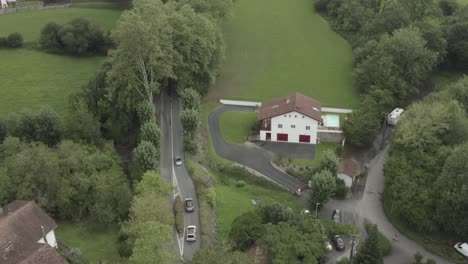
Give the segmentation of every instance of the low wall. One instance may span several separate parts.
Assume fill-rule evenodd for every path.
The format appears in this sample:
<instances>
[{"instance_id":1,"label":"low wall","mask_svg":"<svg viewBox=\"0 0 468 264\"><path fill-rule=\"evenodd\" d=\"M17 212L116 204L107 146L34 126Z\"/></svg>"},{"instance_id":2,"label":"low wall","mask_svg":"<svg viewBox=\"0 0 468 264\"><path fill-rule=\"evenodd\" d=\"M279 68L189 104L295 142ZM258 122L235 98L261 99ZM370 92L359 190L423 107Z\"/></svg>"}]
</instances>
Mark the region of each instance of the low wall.
<instances>
[{"instance_id":1,"label":"low wall","mask_svg":"<svg viewBox=\"0 0 468 264\"><path fill-rule=\"evenodd\" d=\"M227 100L221 99L220 102L221 104L228 105L241 106L245 106L260 107L262 103L260 102L243 101L233 100Z\"/></svg>"},{"instance_id":2,"label":"low wall","mask_svg":"<svg viewBox=\"0 0 468 264\"><path fill-rule=\"evenodd\" d=\"M342 131L336 131L318 130L317 137L320 141L321 142L328 142L341 143L344 137Z\"/></svg>"},{"instance_id":3,"label":"low wall","mask_svg":"<svg viewBox=\"0 0 468 264\"><path fill-rule=\"evenodd\" d=\"M53 9L62 8L66 8L70 6L70 4L60 4L58 5L37 6L33 6L16 8L12 8L0 9L0 15L2 14L6 14L22 12L33 11L40 10Z\"/></svg>"}]
</instances>

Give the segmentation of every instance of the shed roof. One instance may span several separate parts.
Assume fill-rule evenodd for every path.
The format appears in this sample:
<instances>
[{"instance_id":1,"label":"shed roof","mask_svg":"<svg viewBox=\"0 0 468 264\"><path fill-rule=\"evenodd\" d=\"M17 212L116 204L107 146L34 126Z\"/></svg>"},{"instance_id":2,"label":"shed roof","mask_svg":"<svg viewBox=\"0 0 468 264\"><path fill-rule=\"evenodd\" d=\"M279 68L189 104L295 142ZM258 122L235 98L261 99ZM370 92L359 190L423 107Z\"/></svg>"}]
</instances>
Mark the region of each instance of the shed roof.
<instances>
[{"instance_id":1,"label":"shed roof","mask_svg":"<svg viewBox=\"0 0 468 264\"><path fill-rule=\"evenodd\" d=\"M340 161L338 171L338 173L342 173L347 175L353 178L361 173L361 168L360 164L354 159L352 158L348 158Z\"/></svg>"},{"instance_id":2,"label":"shed roof","mask_svg":"<svg viewBox=\"0 0 468 264\"><path fill-rule=\"evenodd\" d=\"M273 99L269 101L263 102L259 112L258 120L262 120L276 116L277 116L295 111L318 121L321 121L321 106L320 102L314 99L297 92L281 97Z\"/></svg>"}]
</instances>

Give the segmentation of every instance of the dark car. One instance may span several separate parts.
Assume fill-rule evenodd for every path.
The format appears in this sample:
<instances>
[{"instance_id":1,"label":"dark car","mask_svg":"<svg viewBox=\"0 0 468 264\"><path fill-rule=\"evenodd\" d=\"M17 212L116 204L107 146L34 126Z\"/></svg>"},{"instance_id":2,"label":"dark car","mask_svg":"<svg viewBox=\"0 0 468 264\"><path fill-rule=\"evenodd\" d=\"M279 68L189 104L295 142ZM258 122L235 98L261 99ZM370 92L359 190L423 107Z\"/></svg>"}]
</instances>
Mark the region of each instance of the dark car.
<instances>
[{"instance_id":1,"label":"dark car","mask_svg":"<svg viewBox=\"0 0 468 264\"><path fill-rule=\"evenodd\" d=\"M184 200L184 204L186 212L193 212L194 210L194 203L193 199L189 198L188 198Z\"/></svg>"},{"instance_id":2,"label":"dark car","mask_svg":"<svg viewBox=\"0 0 468 264\"><path fill-rule=\"evenodd\" d=\"M333 219L335 223L340 223L342 222L342 218L340 210L336 209L335 209L332 214L332 221Z\"/></svg>"},{"instance_id":3,"label":"dark car","mask_svg":"<svg viewBox=\"0 0 468 264\"><path fill-rule=\"evenodd\" d=\"M340 235L335 235L332 237L332 241L334 245L336 250L341 251L345 249L345 245L343 240Z\"/></svg>"}]
</instances>

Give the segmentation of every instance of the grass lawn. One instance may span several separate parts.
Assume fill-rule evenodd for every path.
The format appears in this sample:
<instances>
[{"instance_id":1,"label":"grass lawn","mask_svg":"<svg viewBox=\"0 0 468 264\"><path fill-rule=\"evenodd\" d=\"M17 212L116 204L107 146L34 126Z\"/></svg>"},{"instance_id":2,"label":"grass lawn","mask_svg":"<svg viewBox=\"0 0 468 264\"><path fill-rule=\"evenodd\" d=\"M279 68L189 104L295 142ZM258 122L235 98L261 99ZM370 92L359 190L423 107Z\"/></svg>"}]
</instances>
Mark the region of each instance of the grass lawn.
<instances>
[{"instance_id":1,"label":"grass lawn","mask_svg":"<svg viewBox=\"0 0 468 264\"><path fill-rule=\"evenodd\" d=\"M106 30L112 29L115 25L117 20L120 16L122 10L107 3L94 3L90 4L79 4L69 8L22 12L11 14L5 14L0 16L0 36L4 36L14 32L20 32L23 36L25 42L35 42L39 40L41 30L45 24L52 21L62 25L74 18L83 17L95 22ZM106 5L109 8L101 8Z\"/></svg>"},{"instance_id":2,"label":"grass lawn","mask_svg":"<svg viewBox=\"0 0 468 264\"><path fill-rule=\"evenodd\" d=\"M216 184L216 211L217 229L218 235L221 240L227 240L229 235L230 228L232 223L235 218L243 213L254 209L254 206L251 202L252 199L257 201L274 200L292 208L297 212L298 212L303 208L296 197L289 193L276 189L272 189L255 184L246 183L244 187L235 187L235 182L234 180L228 184L220 183Z\"/></svg>"},{"instance_id":3,"label":"grass lawn","mask_svg":"<svg viewBox=\"0 0 468 264\"><path fill-rule=\"evenodd\" d=\"M24 108L35 110L39 108L43 105L48 105L61 114L65 111L68 101L68 96L73 93L78 91L97 71L104 58L105 57L96 57L82 58L67 56L49 54L37 51L21 49L9 50L0 50L0 67L4 77L0 83L0 115L4 116L11 112L19 111Z\"/></svg>"},{"instance_id":4,"label":"grass lawn","mask_svg":"<svg viewBox=\"0 0 468 264\"><path fill-rule=\"evenodd\" d=\"M224 29L227 46L226 59L217 82L210 90L209 98L231 98L261 101L296 91L315 98L321 101L322 105L346 108L353 108L357 106L358 102L357 92L353 89L352 68L352 51L350 46L346 41L333 31L324 19L314 11L312 0L303 0L287 1L281 0L235 0L234 16Z\"/></svg>"},{"instance_id":5,"label":"grass lawn","mask_svg":"<svg viewBox=\"0 0 468 264\"><path fill-rule=\"evenodd\" d=\"M99 56L82 58L70 56L49 54L38 50L26 49L0 49L0 65L2 80L0 84L0 115L4 116L11 112L16 112L26 108L35 110L44 105L48 105L62 115L64 115L69 95L78 91L98 70L105 57ZM12 14L0 15L0 36L5 36L12 32L21 32L26 42L37 42L39 37L41 28L49 21L54 21L61 24L66 22L75 17L84 17L94 21L107 30L114 26L122 11L122 7L109 3L94 2L79 4L75 7L70 8L23 12Z\"/></svg>"},{"instance_id":6,"label":"grass lawn","mask_svg":"<svg viewBox=\"0 0 468 264\"><path fill-rule=\"evenodd\" d=\"M109 225L105 228L93 228L83 223L59 222L56 231L56 235L58 240L71 248L79 249L83 256L92 263L97 263L98 260L102 260L106 264L114 263L120 258L118 253L117 242L119 229L117 225Z\"/></svg>"},{"instance_id":7,"label":"grass lawn","mask_svg":"<svg viewBox=\"0 0 468 264\"><path fill-rule=\"evenodd\" d=\"M223 138L228 142L233 143L242 143L246 141L251 132L251 128L252 124L257 120L258 113L254 112L236 111L231 111L222 113L220 120L220 127L222 134Z\"/></svg>"}]
</instances>

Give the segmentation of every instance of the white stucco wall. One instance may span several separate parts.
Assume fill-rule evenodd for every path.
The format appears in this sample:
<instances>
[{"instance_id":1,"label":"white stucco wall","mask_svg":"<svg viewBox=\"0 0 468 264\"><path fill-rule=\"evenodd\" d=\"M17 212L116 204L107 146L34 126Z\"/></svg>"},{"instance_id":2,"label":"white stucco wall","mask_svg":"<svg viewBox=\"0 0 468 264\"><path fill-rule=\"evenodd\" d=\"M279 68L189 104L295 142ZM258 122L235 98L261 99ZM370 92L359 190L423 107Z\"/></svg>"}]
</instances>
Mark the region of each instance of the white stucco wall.
<instances>
[{"instance_id":1,"label":"white stucco wall","mask_svg":"<svg viewBox=\"0 0 468 264\"><path fill-rule=\"evenodd\" d=\"M338 173L337 176L337 178L342 179L344 182L346 186L350 188L352 185L352 178L346 174L342 173Z\"/></svg>"},{"instance_id":2,"label":"white stucco wall","mask_svg":"<svg viewBox=\"0 0 468 264\"><path fill-rule=\"evenodd\" d=\"M299 135L310 135L311 139L310 144L317 144L317 135L318 121L315 120L309 117L297 112L290 112L290 113L283 115L278 116L271 118L271 131L260 130L260 140L266 140L266 134L271 132L271 141L277 141L277 134L280 133L288 134L288 142L299 143ZM310 130L306 130L306 126L310 126ZM277 127L281 123L282 128ZM290 127L295 124L295 128Z\"/></svg>"},{"instance_id":3,"label":"white stucco wall","mask_svg":"<svg viewBox=\"0 0 468 264\"><path fill-rule=\"evenodd\" d=\"M46 234L47 245L48 243L49 245L50 246L54 248L57 248L57 243L55 235L54 230L53 230ZM45 244L45 242L43 238L41 238L38 242L38 243Z\"/></svg>"}]
</instances>

